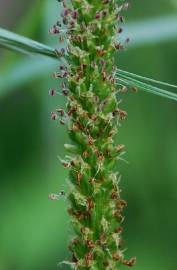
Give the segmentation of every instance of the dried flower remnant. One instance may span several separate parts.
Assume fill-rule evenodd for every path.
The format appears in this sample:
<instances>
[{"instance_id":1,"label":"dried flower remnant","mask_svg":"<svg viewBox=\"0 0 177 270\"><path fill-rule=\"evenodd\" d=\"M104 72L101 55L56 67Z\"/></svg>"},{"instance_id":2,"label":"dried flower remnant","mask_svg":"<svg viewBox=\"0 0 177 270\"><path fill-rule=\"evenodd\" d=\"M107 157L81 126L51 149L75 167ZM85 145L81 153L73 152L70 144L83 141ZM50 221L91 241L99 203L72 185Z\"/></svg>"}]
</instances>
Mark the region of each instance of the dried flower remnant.
<instances>
[{"instance_id":1,"label":"dried flower remnant","mask_svg":"<svg viewBox=\"0 0 177 270\"><path fill-rule=\"evenodd\" d=\"M120 14L130 6L125 1L105 0L96 1L78 0L65 1L61 0L57 2L63 5L62 22L57 23L49 33L59 34L59 40L63 39L62 29L66 30L65 36L67 45L66 49L56 49L57 56L65 58L66 66L61 65L58 72L54 72L54 78L61 80L61 92L67 99L66 109L56 109L57 114L52 113L50 117L54 120L60 117L60 123L66 126L72 144L64 146L70 155L60 162L65 168L69 169L70 190L67 196L69 203L68 213L71 217L75 235L69 246L72 258L68 264L75 270L89 269L94 270L117 270L121 265L134 266L136 259L125 260L122 245L123 241L121 234L123 230L121 224L124 219L122 212L127 203L121 199L121 191L118 185L119 181L119 175L116 171L116 163L124 152L125 145L113 142L119 127L119 120L124 121L128 114L119 108L120 100L116 100L119 92L127 92L127 87L122 85L121 89L117 89L114 74L115 69L114 56L116 51L124 48L121 42L115 40L116 35L120 35L124 29L119 24L124 23L124 17ZM57 197L51 194L51 199Z\"/></svg>"}]
</instances>

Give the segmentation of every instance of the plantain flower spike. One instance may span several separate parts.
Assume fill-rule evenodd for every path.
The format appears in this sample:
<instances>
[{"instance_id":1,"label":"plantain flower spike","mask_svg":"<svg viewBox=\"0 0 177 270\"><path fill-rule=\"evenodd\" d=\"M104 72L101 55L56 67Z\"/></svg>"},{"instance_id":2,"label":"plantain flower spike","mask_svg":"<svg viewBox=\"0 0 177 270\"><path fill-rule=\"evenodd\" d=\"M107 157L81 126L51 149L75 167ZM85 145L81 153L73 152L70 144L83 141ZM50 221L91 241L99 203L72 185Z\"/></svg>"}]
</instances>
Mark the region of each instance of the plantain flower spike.
<instances>
[{"instance_id":1,"label":"plantain flower spike","mask_svg":"<svg viewBox=\"0 0 177 270\"><path fill-rule=\"evenodd\" d=\"M58 35L60 42L67 44L65 48L55 50L57 55L63 58L65 64L60 66L54 77L61 82L61 93L67 98L66 111L58 109L59 116L52 112L52 119L60 118L60 123L66 126L72 144L64 145L69 156L61 162L64 167L68 169L70 182L67 197L69 203L68 212L70 216L74 235L68 247L72 255L71 260L62 262L71 266L75 270L119 270L122 265L133 266L136 261L135 257L128 260L124 258L122 243L122 223L124 219L122 212L126 202L121 197L119 185L119 174L116 170L116 165L124 151L124 144L115 144L115 138L121 122L126 119L127 113L119 108L120 101L117 96L118 91L114 76L115 68L114 56L117 50L122 50L123 46L119 38L123 30L120 26L124 21L122 14L130 5L122 0L59 0L63 8L61 15L61 20L57 22L49 32ZM126 88L122 85L122 89Z\"/></svg>"}]
</instances>

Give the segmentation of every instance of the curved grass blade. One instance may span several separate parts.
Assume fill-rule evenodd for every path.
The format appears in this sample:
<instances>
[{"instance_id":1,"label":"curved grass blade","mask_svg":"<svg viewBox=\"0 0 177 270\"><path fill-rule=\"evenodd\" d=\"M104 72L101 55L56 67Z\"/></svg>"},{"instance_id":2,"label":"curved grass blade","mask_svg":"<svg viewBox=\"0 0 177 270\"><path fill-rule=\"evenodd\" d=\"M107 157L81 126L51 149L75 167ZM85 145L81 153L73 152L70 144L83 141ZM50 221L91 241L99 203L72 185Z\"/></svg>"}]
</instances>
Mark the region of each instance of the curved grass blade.
<instances>
[{"instance_id":1,"label":"curved grass blade","mask_svg":"<svg viewBox=\"0 0 177 270\"><path fill-rule=\"evenodd\" d=\"M4 29L0 28L0 46L6 48L16 51L29 54L38 54L51 57L54 58L58 58L58 57L54 49L48 46L41 43L37 42L25 37L19 35Z\"/></svg>"},{"instance_id":2,"label":"curved grass blade","mask_svg":"<svg viewBox=\"0 0 177 270\"><path fill-rule=\"evenodd\" d=\"M124 75L120 75L119 73L119 77L116 77L117 81L119 81L125 84L126 86L131 87L137 87L137 88L153 94L170 99L176 101L177 101L177 94L157 87L151 85L137 80Z\"/></svg>"},{"instance_id":3,"label":"curved grass blade","mask_svg":"<svg viewBox=\"0 0 177 270\"><path fill-rule=\"evenodd\" d=\"M164 86L175 88L177 89L177 85L170 84L165 82L160 81L150 78L149 78L139 75L129 72L119 69L118 68L116 74L118 75L120 75L118 74L123 75L134 78L136 79L136 78L141 80L150 82Z\"/></svg>"}]
</instances>

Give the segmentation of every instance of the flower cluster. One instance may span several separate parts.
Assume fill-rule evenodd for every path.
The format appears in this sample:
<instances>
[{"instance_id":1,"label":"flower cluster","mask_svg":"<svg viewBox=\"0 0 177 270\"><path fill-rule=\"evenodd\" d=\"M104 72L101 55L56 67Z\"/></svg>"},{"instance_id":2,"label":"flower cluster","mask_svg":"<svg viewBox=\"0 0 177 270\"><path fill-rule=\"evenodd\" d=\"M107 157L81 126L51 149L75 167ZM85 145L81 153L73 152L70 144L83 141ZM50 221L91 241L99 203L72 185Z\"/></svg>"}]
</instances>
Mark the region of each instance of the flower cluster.
<instances>
[{"instance_id":1,"label":"flower cluster","mask_svg":"<svg viewBox=\"0 0 177 270\"><path fill-rule=\"evenodd\" d=\"M122 223L124 219L122 212L127 203L120 196L121 191L118 184L120 175L116 172L116 164L124 150L124 144L115 145L114 138L117 133L121 121L126 119L127 113L119 108L119 104L114 76L115 65L114 60L115 51L122 49L123 45L115 40L122 32L122 28L118 25L124 22L124 18L120 13L128 8L128 4L123 1L107 0L73 0L69 2L65 0L59 0L63 6L61 21L57 22L49 32L54 34L58 34L62 43L66 37L67 49L56 50L57 56L65 58L66 65L59 66L59 71L54 73L54 77L61 80L61 92L67 99L67 109L58 109L50 114L53 120L60 118L60 124L66 124L72 144L66 145L66 149L70 154L66 159L61 161L62 165L69 169L70 191L67 196L70 206L67 211L72 218L72 223L75 236L68 247L72 254L72 260L71 264L75 270L89 269L94 270L117 270L121 264L129 266L134 266L136 258L128 260L124 258L122 247ZM57 93L54 88L48 92L54 97ZM126 87L121 85L121 92L126 92Z\"/></svg>"}]
</instances>

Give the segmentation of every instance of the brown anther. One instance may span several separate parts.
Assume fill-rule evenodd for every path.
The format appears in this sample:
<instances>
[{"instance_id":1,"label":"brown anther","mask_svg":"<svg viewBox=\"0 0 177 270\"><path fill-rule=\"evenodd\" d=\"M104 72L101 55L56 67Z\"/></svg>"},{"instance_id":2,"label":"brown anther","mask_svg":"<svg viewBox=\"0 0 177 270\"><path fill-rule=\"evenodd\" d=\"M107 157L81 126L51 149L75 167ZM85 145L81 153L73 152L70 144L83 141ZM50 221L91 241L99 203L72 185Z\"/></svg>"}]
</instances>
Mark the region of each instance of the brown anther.
<instances>
[{"instance_id":1,"label":"brown anther","mask_svg":"<svg viewBox=\"0 0 177 270\"><path fill-rule=\"evenodd\" d=\"M115 43L115 48L118 50L122 50L124 48L122 44L120 43Z\"/></svg>"},{"instance_id":2,"label":"brown anther","mask_svg":"<svg viewBox=\"0 0 177 270\"><path fill-rule=\"evenodd\" d=\"M120 201L119 199L119 203L123 206L127 206L127 202L125 200L121 199Z\"/></svg>"},{"instance_id":3,"label":"brown anther","mask_svg":"<svg viewBox=\"0 0 177 270\"><path fill-rule=\"evenodd\" d=\"M49 92L50 97L51 96L55 96L56 94L56 90L54 89L50 89Z\"/></svg>"},{"instance_id":4,"label":"brown anther","mask_svg":"<svg viewBox=\"0 0 177 270\"><path fill-rule=\"evenodd\" d=\"M90 239L88 237L85 241L86 245L90 248L94 248L95 246L94 242Z\"/></svg>"},{"instance_id":5,"label":"brown anther","mask_svg":"<svg viewBox=\"0 0 177 270\"><path fill-rule=\"evenodd\" d=\"M80 230L81 233L84 234L86 230L86 228L85 227L81 227Z\"/></svg>"},{"instance_id":6,"label":"brown anther","mask_svg":"<svg viewBox=\"0 0 177 270\"><path fill-rule=\"evenodd\" d=\"M131 88L132 91L136 93L138 92L138 88L134 86L134 87Z\"/></svg>"},{"instance_id":7,"label":"brown anther","mask_svg":"<svg viewBox=\"0 0 177 270\"><path fill-rule=\"evenodd\" d=\"M112 254L112 259L118 261L120 260L120 258L119 254L115 252L115 253Z\"/></svg>"},{"instance_id":8,"label":"brown anther","mask_svg":"<svg viewBox=\"0 0 177 270\"><path fill-rule=\"evenodd\" d=\"M79 129L79 130L83 130L83 126L78 118L77 122L76 122Z\"/></svg>"},{"instance_id":9,"label":"brown anther","mask_svg":"<svg viewBox=\"0 0 177 270\"><path fill-rule=\"evenodd\" d=\"M94 150L94 152L97 156L98 160L103 161L104 159L104 155L100 152L99 151L97 148Z\"/></svg>"},{"instance_id":10,"label":"brown anther","mask_svg":"<svg viewBox=\"0 0 177 270\"><path fill-rule=\"evenodd\" d=\"M89 209L93 209L94 207L94 203L92 199L91 198L87 198L87 202L88 206Z\"/></svg>"},{"instance_id":11,"label":"brown anther","mask_svg":"<svg viewBox=\"0 0 177 270\"><path fill-rule=\"evenodd\" d=\"M113 214L113 215L116 219L117 217L119 221L122 222L124 218L123 217L119 211L115 211Z\"/></svg>"},{"instance_id":12,"label":"brown anther","mask_svg":"<svg viewBox=\"0 0 177 270\"><path fill-rule=\"evenodd\" d=\"M92 114L90 118L91 118L91 120L95 121L97 118L98 117L94 114Z\"/></svg>"},{"instance_id":13,"label":"brown anther","mask_svg":"<svg viewBox=\"0 0 177 270\"><path fill-rule=\"evenodd\" d=\"M113 199L117 199L118 198L118 194L117 191L113 191L111 195L112 200Z\"/></svg>"},{"instance_id":14,"label":"brown anther","mask_svg":"<svg viewBox=\"0 0 177 270\"><path fill-rule=\"evenodd\" d=\"M61 163L65 168L69 168L70 167L70 163L63 161Z\"/></svg>"},{"instance_id":15,"label":"brown anther","mask_svg":"<svg viewBox=\"0 0 177 270\"><path fill-rule=\"evenodd\" d=\"M53 120L57 120L58 118L57 114L53 112L51 112L51 119Z\"/></svg>"},{"instance_id":16,"label":"brown anther","mask_svg":"<svg viewBox=\"0 0 177 270\"><path fill-rule=\"evenodd\" d=\"M121 152L123 149L124 151L125 145L121 144L117 145L116 148L117 152Z\"/></svg>"},{"instance_id":17,"label":"brown anther","mask_svg":"<svg viewBox=\"0 0 177 270\"><path fill-rule=\"evenodd\" d=\"M59 195L60 193L60 196L65 196L66 195L64 191L60 191Z\"/></svg>"},{"instance_id":18,"label":"brown anther","mask_svg":"<svg viewBox=\"0 0 177 270\"><path fill-rule=\"evenodd\" d=\"M77 132L79 131L78 127L74 124L72 126L72 131Z\"/></svg>"},{"instance_id":19,"label":"brown anther","mask_svg":"<svg viewBox=\"0 0 177 270\"><path fill-rule=\"evenodd\" d=\"M123 200L118 200L116 204L116 207L121 210L126 206L127 206L127 202Z\"/></svg>"},{"instance_id":20,"label":"brown anther","mask_svg":"<svg viewBox=\"0 0 177 270\"><path fill-rule=\"evenodd\" d=\"M93 100L96 104L98 104L100 99L99 100L99 96L95 96L94 95Z\"/></svg>"},{"instance_id":21,"label":"brown anther","mask_svg":"<svg viewBox=\"0 0 177 270\"><path fill-rule=\"evenodd\" d=\"M65 89L63 90L62 91L63 96L68 96L69 92L69 91Z\"/></svg>"},{"instance_id":22,"label":"brown anther","mask_svg":"<svg viewBox=\"0 0 177 270\"><path fill-rule=\"evenodd\" d=\"M103 4L107 4L111 1L109 0L103 0L103 2L102 0Z\"/></svg>"},{"instance_id":23,"label":"brown anther","mask_svg":"<svg viewBox=\"0 0 177 270\"><path fill-rule=\"evenodd\" d=\"M113 111L112 114L113 117L117 116L116 115L116 111Z\"/></svg>"},{"instance_id":24,"label":"brown anther","mask_svg":"<svg viewBox=\"0 0 177 270\"><path fill-rule=\"evenodd\" d=\"M63 109L56 109L57 112L61 114L59 115L63 117L64 115L65 114Z\"/></svg>"},{"instance_id":25,"label":"brown anther","mask_svg":"<svg viewBox=\"0 0 177 270\"><path fill-rule=\"evenodd\" d=\"M98 156L98 160L101 161L105 160L104 159L104 156L101 152Z\"/></svg>"},{"instance_id":26,"label":"brown anther","mask_svg":"<svg viewBox=\"0 0 177 270\"><path fill-rule=\"evenodd\" d=\"M123 260L123 264L131 267L132 265L133 267L136 263L136 257L134 257L129 260Z\"/></svg>"},{"instance_id":27,"label":"brown anther","mask_svg":"<svg viewBox=\"0 0 177 270\"><path fill-rule=\"evenodd\" d=\"M76 73L79 74L80 74L81 70L81 67L80 66L76 68Z\"/></svg>"},{"instance_id":28,"label":"brown anther","mask_svg":"<svg viewBox=\"0 0 177 270\"><path fill-rule=\"evenodd\" d=\"M111 137L114 135L114 130L111 130L109 133L108 137L110 138Z\"/></svg>"},{"instance_id":29,"label":"brown anther","mask_svg":"<svg viewBox=\"0 0 177 270\"><path fill-rule=\"evenodd\" d=\"M100 19L101 17L101 13L100 12L96 12L95 19Z\"/></svg>"},{"instance_id":30,"label":"brown anther","mask_svg":"<svg viewBox=\"0 0 177 270\"><path fill-rule=\"evenodd\" d=\"M87 65L83 63L84 64L81 64L82 69L84 69L88 66Z\"/></svg>"},{"instance_id":31,"label":"brown anther","mask_svg":"<svg viewBox=\"0 0 177 270\"><path fill-rule=\"evenodd\" d=\"M93 259L93 254L90 252L88 252L85 256L85 263L88 268L90 264L90 260L91 262Z\"/></svg>"},{"instance_id":32,"label":"brown anther","mask_svg":"<svg viewBox=\"0 0 177 270\"><path fill-rule=\"evenodd\" d=\"M70 116L78 110L75 108L71 108L68 112L68 116Z\"/></svg>"},{"instance_id":33,"label":"brown anther","mask_svg":"<svg viewBox=\"0 0 177 270\"><path fill-rule=\"evenodd\" d=\"M89 153L86 151L84 151L83 154L84 158L88 158L89 157Z\"/></svg>"},{"instance_id":34,"label":"brown anther","mask_svg":"<svg viewBox=\"0 0 177 270\"><path fill-rule=\"evenodd\" d=\"M84 215L81 211L77 211L74 213L77 219L79 220L83 220L85 216Z\"/></svg>"},{"instance_id":35,"label":"brown anther","mask_svg":"<svg viewBox=\"0 0 177 270\"><path fill-rule=\"evenodd\" d=\"M119 116L121 120L125 120L127 116L127 112L125 111L119 110Z\"/></svg>"},{"instance_id":36,"label":"brown anther","mask_svg":"<svg viewBox=\"0 0 177 270\"><path fill-rule=\"evenodd\" d=\"M97 48L97 51L96 49L98 56L100 56L101 57L105 55L105 51L103 49L99 48Z\"/></svg>"},{"instance_id":37,"label":"brown anther","mask_svg":"<svg viewBox=\"0 0 177 270\"><path fill-rule=\"evenodd\" d=\"M75 99L75 97L73 96L69 96L69 99L72 101L76 100Z\"/></svg>"},{"instance_id":38,"label":"brown anther","mask_svg":"<svg viewBox=\"0 0 177 270\"><path fill-rule=\"evenodd\" d=\"M93 138L89 135L88 138L88 143L91 147L94 143L94 142Z\"/></svg>"},{"instance_id":39,"label":"brown anther","mask_svg":"<svg viewBox=\"0 0 177 270\"><path fill-rule=\"evenodd\" d=\"M82 113L82 117L85 118L88 116L86 111L83 111Z\"/></svg>"},{"instance_id":40,"label":"brown anther","mask_svg":"<svg viewBox=\"0 0 177 270\"><path fill-rule=\"evenodd\" d=\"M104 233L101 234L99 240L100 238L100 242L101 244L105 243L106 238Z\"/></svg>"},{"instance_id":41,"label":"brown anther","mask_svg":"<svg viewBox=\"0 0 177 270\"><path fill-rule=\"evenodd\" d=\"M59 34L60 32L60 30L58 26L56 25L55 25L49 30L49 34Z\"/></svg>"},{"instance_id":42,"label":"brown anther","mask_svg":"<svg viewBox=\"0 0 177 270\"><path fill-rule=\"evenodd\" d=\"M122 22L123 24L124 20L124 17L119 15L117 17L118 21Z\"/></svg>"},{"instance_id":43,"label":"brown anther","mask_svg":"<svg viewBox=\"0 0 177 270\"><path fill-rule=\"evenodd\" d=\"M119 209L120 212L122 210L124 206L122 206L118 201L116 204L116 208Z\"/></svg>"},{"instance_id":44,"label":"brown anther","mask_svg":"<svg viewBox=\"0 0 177 270\"><path fill-rule=\"evenodd\" d=\"M60 120L60 124L63 125L65 125L65 121L64 120Z\"/></svg>"},{"instance_id":45,"label":"brown anther","mask_svg":"<svg viewBox=\"0 0 177 270\"><path fill-rule=\"evenodd\" d=\"M117 27L117 33L119 33L119 34L123 32L123 30L120 26L118 29Z\"/></svg>"},{"instance_id":46,"label":"brown anther","mask_svg":"<svg viewBox=\"0 0 177 270\"><path fill-rule=\"evenodd\" d=\"M90 178L89 181L90 184L94 184L95 182L94 178Z\"/></svg>"},{"instance_id":47,"label":"brown anther","mask_svg":"<svg viewBox=\"0 0 177 270\"><path fill-rule=\"evenodd\" d=\"M122 233L123 231L123 227L119 227L117 228L116 228L114 232L117 233Z\"/></svg>"}]
</instances>

